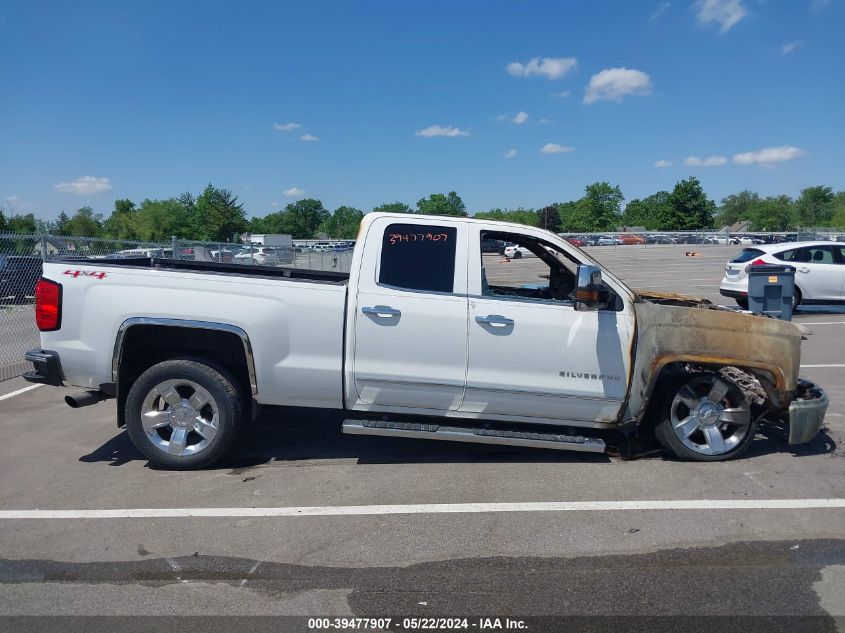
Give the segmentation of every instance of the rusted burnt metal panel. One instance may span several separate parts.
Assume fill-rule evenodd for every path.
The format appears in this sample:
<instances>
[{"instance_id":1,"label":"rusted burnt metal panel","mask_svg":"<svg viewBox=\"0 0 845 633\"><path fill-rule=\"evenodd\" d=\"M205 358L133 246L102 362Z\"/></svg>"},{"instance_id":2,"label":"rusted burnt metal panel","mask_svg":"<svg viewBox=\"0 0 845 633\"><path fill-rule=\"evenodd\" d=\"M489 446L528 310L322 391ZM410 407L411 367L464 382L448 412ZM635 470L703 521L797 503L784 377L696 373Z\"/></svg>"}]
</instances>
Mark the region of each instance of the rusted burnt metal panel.
<instances>
[{"instance_id":1,"label":"rusted burnt metal panel","mask_svg":"<svg viewBox=\"0 0 845 633\"><path fill-rule=\"evenodd\" d=\"M623 420L641 416L657 375L667 363L682 361L706 365L727 365L752 369L770 374L777 390L784 393L794 391L797 383L800 360L801 331L796 326L788 322L725 310L659 304L641 300L634 305L637 322L637 345L628 403ZM689 297L672 296L681 300Z\"/></svg>"}]
</instances>

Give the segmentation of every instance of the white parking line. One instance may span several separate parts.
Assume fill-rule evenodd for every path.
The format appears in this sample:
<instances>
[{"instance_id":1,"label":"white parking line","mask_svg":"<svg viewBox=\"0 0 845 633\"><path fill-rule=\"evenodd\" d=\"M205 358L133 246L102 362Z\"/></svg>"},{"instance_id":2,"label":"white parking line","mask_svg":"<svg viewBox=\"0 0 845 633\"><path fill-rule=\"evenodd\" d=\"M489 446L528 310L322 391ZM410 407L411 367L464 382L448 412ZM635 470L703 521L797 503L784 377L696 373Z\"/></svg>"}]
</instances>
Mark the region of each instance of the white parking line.
<instances>
[{"instance_id":1,"label":"white parking line","mask_svg":"<svg viewBox=\"0 0 845 633\"><path fill-rule=\"evenodd\" d=\"M0 401L10 399L16 396L40 387L45 386L42 384L35 384L28 386L4 395L0 395Z\"/></svg>"},{"instance_id":2,"label":"white parking line","mask_svg":"<svg viewBox=\"0 0 845 633\"><path fill-rule=\"evenodd\" d=\"M811 368L840 368L845 367L845 364L808 364L806 365L800 365L800 369Z\"/></svg>"},{"instance_id":3,"label":"white parking line","mask_svg":"<svg viewBox=\"0 0 845 633\"><path fill-rule=\"evenodd\" d=\"M825 322L819 322L799 321L795 321L804 325L845 325L845 321Z\"/></svg>"},{"instance_id":4,"label":"white parking line","mask_svg":"<svg viewBox=\"0 0 845 633\"><path fill-rule=\"evenodd\" d=\"M845 498L796 499L662 500L557 502L475 503L384 505L288 507L244 507L72 510L0 510L0 519L68 519L203 518L279 517L324 516L362 516L404 514L493 513L513 512L628 511L659 510L750 510L845 509Z\"/></svg>"}]
</instances>

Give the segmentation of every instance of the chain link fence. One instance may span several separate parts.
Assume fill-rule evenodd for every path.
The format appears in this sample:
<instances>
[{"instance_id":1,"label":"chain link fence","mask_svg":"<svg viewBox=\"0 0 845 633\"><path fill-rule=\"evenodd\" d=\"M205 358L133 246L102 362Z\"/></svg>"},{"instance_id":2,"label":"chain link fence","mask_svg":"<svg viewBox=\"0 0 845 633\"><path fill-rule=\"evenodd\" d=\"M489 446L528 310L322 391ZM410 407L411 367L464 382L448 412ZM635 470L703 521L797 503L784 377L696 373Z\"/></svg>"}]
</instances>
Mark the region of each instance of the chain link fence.
<instances>
[{"instance_id":1,"label":"chain link fence","mask_svg":"<svg viewBox=\"0 0 845 633\"><path fill-rule=\"evenodd\" d=\"M25 351L39 346L39 336L34 317L34 292L36 283L42 273L43 262L52 260L95 259L109 260L142 257L213 262L242 265L255 265L349 272L352 254L352 243L336 241L304 243L300 245L280 246L193 241L174 238L164 243L155 243L82 237L0 233L0 381L19 376L30 368L24 360Z\"/></svg>"}]
</instances>

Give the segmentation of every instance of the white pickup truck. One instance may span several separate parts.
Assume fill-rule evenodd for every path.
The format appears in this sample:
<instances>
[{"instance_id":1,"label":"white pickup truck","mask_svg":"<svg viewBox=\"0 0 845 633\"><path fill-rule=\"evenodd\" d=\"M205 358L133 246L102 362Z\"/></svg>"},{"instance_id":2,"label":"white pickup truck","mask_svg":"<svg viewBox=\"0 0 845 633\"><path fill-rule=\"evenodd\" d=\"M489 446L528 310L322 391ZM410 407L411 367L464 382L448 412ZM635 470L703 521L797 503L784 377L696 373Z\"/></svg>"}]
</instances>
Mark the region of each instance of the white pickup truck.
<instances>
[{"instance_id":1,"label":"white pickup truck","mask_svg":"<svg viewBox=\"0 0 845 633\"><path fill-rule=\"evenodd\" d=\"M65 398L74 408L117 397L118 425L125 425L135 446L154 463L171 468L203 468L222 456L262 404L345 410L342 432L603 452L606 438L652 432L669 453L683 460L716 461L737 457L747 448L761 419L789 424L789 443L807 443L821 428L828 401L822 389L798 378L802 332L792 323L722 309L696 297L638 293L559 236L537 228L468 218L372 213L361 223L349 274L151 258L46 262L37 288L36 313L42 347L27 354L35 369L26 375L29 381L83 387L86 391ZM510 242L536 255L515 260L481 250L482 241Z\"/></svg>"}]
</instances>

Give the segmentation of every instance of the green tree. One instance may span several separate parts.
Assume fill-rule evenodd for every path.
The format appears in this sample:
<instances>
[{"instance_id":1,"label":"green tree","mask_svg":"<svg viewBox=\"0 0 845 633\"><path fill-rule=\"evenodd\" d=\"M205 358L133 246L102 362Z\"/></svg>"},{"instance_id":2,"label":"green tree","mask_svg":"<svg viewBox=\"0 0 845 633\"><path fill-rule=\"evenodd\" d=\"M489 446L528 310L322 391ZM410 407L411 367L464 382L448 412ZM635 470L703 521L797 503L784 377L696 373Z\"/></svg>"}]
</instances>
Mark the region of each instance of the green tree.
<instances>
[{"instance_id":1,"label":"green tree","mask_svg":"<svg viewBox=\"0 0 845 633\"><path fill-rule=\"evenodd\" d=\"M621 218L622 224L626 226L642 226L649 230L663 230L669 224L672 213L669 192L659 191L641 200L637 199L631 200L626 206Z\"/></svg>"},{"instance_id":2,"label":"green tree","mask_svg":"<svg viewBox=\"0 0 845 633\"><path fill-rule=\"evenodd\" d=\"M487 211L474 213L474 217L481 219L485 219L515 223L533 226L537 226L537 214L534 210L521 208L514 209L503 209L497 208Z\"/></svg>"},{"instance_id":3,"label":"green tree","mask_svg":"<svg viewBox=\"0 0 845 633\"><path fill-rule=\"evenodd\" d=\"M832 218L831 225L838 228L845 228L845 191L841 191L836 194L834 204L834 213Z\"/></svg>"},{"instance_id":4,"label":"green tree","mask_svg":"<svg viewBox=\"0 0 845 633\"><path fill-rule=\"evenodd\" d=\"M7 220L4 213L3 212L1 208L0 211L0 233L5 232L8 230L8 225Z\"/></svg>"},{"instance_id":5,"label":"green tree","mask_svg":"<svg viewBox=\"0 0 845 633\"><path fill-rule=\"evenodd\" d=\"M402 202L397 201L390 203L385 203L373 208L373 212L407 213L412 213L413 209L408 205Z\"/></svg>"},{"instance_id":6,"label":"green tree","mask_svg":"<svg viewBox=\"0 0 845 633\"><path fill-rule=\"evenodd\" d=\"M86 206L77 210L65 225L64 230L67 235L86 237L97 237L101 235L102 225L102 216L99 214L95 214L91 207Z\"/></svg>"},{"instance_id":7,"label":"green tree","mask_svg":"<svg viewBox=\"0 0 845 633\"><path fill-rule=\"evenodd\" d=\"M25 215L16 214L10 216L6 222L8 231L16 233L35 233L37 230L37 223L34 214L30 213Z\"/></svg>"},{"instance_id":8,"label":"green tree","mask_svg":"<svg viewBox=\"0 0 845 633\"><path fill-rule=\"evenodd\" d=\"M716 225L720 227L725 226L729 226L741 220L746 220L750 219L752 208L761 200L757 193L748 190L744 190L736 194L731 195L722 199L716 220Z\"/></svg>"},{"instance_id":9,"label":"green tree","mask_svg":"<svg viewBox=\"0 0 845 633\"><path fill-rule=\"evenodd\" d=\"M330 238L345 239L351 239L355 238L364 215L361 210L348 206L342 206L335 210L333 214L323 221L317 231L327 234Z\"/></svg>"},{"instance_id":10,"label":"green tree","mask_svg":"<svg viewBox=\"0 0 845 633\"><path fill-rule=\"evenodd\" d=\"M606 182L596 182L586 187L584 197L577 201L559 204L558 208L561 219L561 230L569 232L576 231L580 232L613 230L619 225L621 204L624 198L619 186L613 186Z\"/></svg>"},{"instance_id":11,"label":"green tree","mask_svg":"<svg viewBox=\"0 0 845 633\"><path fill-rule=\"evenodd\" d=\"M537 213L537 226L556 233L560 231L561 225L561 219L557 205L550 205L541 209Z\"/></svg>"},{"instance_id":12,"label":"green tree","mask_svg":"<svg viewBox=\"0 0 845 633\"><path fill-rule=\"evenodd\" d=\"M215 241L226 241L231 240L246 229L247 223L242 204L237 204L237 196L233 195L231 191L208 184L201 195L197 197L195 203L191 206L190 201L184 194L179 202L181 206L187 210L192 219L193 233L196 239Z\"/></svg>"},{"instance_id":13,"label":"green tree","mask_svg":"<svg viewBox=\"0 0 845 633\"><path fill-rule=\"evenodd\" d=\"M306 198L287 205L284 210L271 213L262 218L254 218L250 223L250 230L254 233L274 233L291 234L294 239L311 239L320 226L329 219L330 215L321 201L316 199Z\"/></svg>"},{"instance_id":14,"label":"green tree","mask_svg":"<svg viewBox=\"0 0 845 633\"><path fill-rule=\"evenodd\" d=\"M833 218L835 209L835 197L830 186L815 186L802 189L796 203L796 219L799 224L806 227L819 226L826 226L830 224Z\"/></svg>"},{"instance_id":15,"label":"green tree","mask_svg":"<svg viewBox=\"0 0 845 633\"><path fill-rule=\"evenodd\" d=\"M103 234L109 237L122 240L139 240L139 235L137 213L135 205L131 200L125 199L117 199L114 204L114 210L107 220L103 223Z\"/></svg>"},{"instance_id":16,"label":"green tree","mask_svg":"<svg viewBox=\"0 0 845 633\"><path fill-rule=\"evenodd\" d=\"M757 199L746 214L746 218L750 220L755 231L783 231L794 225L793 202L789 196L783 195L779 196Z\"/></svg>"},{"instance_id":17,"label":"green tree","mask_svg":"<svg viewBox=\"0 0 845 633\"><path fill-rule=\"evenodd\" d=\"M141 240L158 242L167 241L173 236L181 238L195 238L192 231L190 214L183 204L176 199L172 198L167 200L144 200L135 212L136 228L138 236Z\"/></svg>"},{"instance_id":18,"label":"green tree","mask_svg":"<svg viewBox=\"0 0 845 633\"><path fill-rule=\"evenodd\" d=\"M66 228L68 223L70 219L63 209L59 215L56 221L54 226L54 230L56 235L68 235Z\"/></svg>"},{"instance_id":19,"label":"green tree","mask_svg":"<svg viewBox=\"0 0 845 633\"><path fill-rule=\"evenodd\" d=\"M715 203L707 197L696 177L690 177L689 179L680 181L676 184L668 200L670 206L669 215L664 225L664 229L675 230L690 230L712 227L715 210Z\"/></svg>"},{"instance_id":20,"label":"green tree","mask_svg":"<svg viewBox=\"0 0 845 633\"><path fill-rule=\"evenodd\" d=\"M467 217L465 205L460 197L456 192L452 191L445 195L438 193L432 194L427 198L420 199L417 203L417 212L421 214L455 216Z\"/></svg>"}]
</instances>

